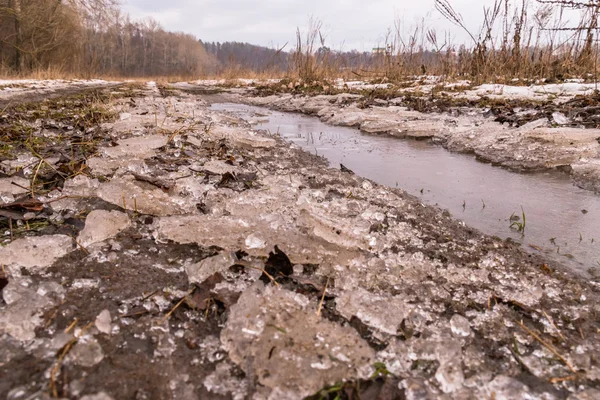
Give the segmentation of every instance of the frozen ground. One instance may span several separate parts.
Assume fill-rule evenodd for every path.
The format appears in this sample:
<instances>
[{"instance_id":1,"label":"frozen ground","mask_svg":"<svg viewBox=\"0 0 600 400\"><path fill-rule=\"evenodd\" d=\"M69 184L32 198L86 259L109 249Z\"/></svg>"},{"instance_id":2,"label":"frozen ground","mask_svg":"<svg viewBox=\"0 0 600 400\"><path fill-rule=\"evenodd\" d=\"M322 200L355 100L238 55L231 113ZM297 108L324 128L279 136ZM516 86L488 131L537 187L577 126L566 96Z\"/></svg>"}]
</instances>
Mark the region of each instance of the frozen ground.
<instances>
[{"instance_id":1,"label":"frozen ground","mask_svg":"<svg viewBox=\"0 0 600 400\"><path fill-rule=\"evenodd\" d=\"M86 80L24 80L20 79L14 80L4 80L0 79L0 106L4 106L14 102L26 100L33 100L39 96L47 96L51 94L56 94L67 91L71 92L84 89L85 88L110 86L116 83L98 79Z\"/></svg>"},{"instance_id":2,"label":"frozen ground","mask_svg":"<svg viewBox=\"0 0 600 400\"><path fill-rule=\"evenodd\" d=\"M340 90L319 86L318 91L310 87L277 84L223 89L229 96L226 100L261 106L283 111L298 112L316 116L328 124L356 127L367 133L392 135L400 138L427 139L439 144L452 151L475 154L479 159L515 170L534 170L557 169L570 173L575 183L582 188L600 193L600 120L597 115L600 105L598 96L593 94L595 84L575 82L532 86L485 85L468 89L446 92L442 89L436 89L434 98L430 92L433 85L423 77L420 85L396 89L384 89L367 85L362 90L358 82L350 82ZM180 84L174 86L186 90L219 87L214 85L204 86ZM319 94L334 90L334 94Z\"/></svg>"},{"instance_id":3,"label":"frozen ground","mask_svg":"<svg viewBox=\"0 0 600 400\"><path fill-rule=\"evenodd\" d=\"M444 211L425 205L400 190L380 186L351 173L327 168L325 161L264 132L254 132L246 121L209 109L200 96L162 90L151 84L144 87L120 87L104 100L106 119L97 119L101 109L94 105L94 117L81 126L53 112L38 121L33 112L9 109L0 127L11 136L11 112L30 118L27 133L41 139L26 147L2 154L2 234L0 290L0 396L8 398L156 399L245 398L259 399L336 398L389 399L465 398L591 399L600 396L599 282L581 280L549 267L544 259L523 252L515 244L486 236L455 221ZM41 104L53 111L65 102Z\"/></svg>"}]
</instances>

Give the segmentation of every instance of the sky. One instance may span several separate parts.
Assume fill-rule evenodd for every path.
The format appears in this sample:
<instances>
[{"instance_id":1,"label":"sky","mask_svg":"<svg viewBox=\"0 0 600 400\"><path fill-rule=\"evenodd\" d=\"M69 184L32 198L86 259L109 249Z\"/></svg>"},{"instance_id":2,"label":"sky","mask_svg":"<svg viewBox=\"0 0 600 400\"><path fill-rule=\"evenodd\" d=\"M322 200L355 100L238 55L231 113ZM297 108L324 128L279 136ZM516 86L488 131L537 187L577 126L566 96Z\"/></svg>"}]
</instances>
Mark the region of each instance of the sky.
<instances>
[{"instance_id":1,"label":"sky","mask_svg":"<svg viewBox=\"0 0 600 400\"><path fill-rule=\"evenodd\" d=\"M406 33L412 31L416 25L424 22L427 27L437 29L439 42L444 43L444 32L449 33L452 44L470 43L467 34L462 30L444 19L435 9L433 0L122 0L123 9L135 19L151 17L159 21L166 30L189 32L205 42L237 41L279 48L287 43L286 50L294 48L296 27L305 30L311 17L321 20L327 46L335 50L349 50L370 51L373 47L385 43L385 34L398 20ZM468 28L472 31L477 32L483 19L483 6L494 4L494 0L450 0L455 10L461 14Z\"/></svg>"}]
</instances>

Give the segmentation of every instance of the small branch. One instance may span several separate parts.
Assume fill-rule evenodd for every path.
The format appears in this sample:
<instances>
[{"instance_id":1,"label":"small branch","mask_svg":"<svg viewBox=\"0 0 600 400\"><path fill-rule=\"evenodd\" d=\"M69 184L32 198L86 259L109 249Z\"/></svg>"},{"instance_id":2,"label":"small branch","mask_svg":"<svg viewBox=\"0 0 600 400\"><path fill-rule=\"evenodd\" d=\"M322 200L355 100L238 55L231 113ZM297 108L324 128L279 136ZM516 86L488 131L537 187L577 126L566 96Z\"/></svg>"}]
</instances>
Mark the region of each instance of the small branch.
<instances>
[{"instance_id":1,"label":"small branch","mask_svg":"<svg viewBox=\"0 0 600 400\"><path fill-rule=\"evenodd\" d=\"M194 287L172 308L165 316L162 320L161 323L161 324L167 321L172 314L185 300L185 299L195 291L196 287Z\"/></svg>"},{"instance_id":2,"label":"small branch","mask_svg":"<svg viewBox=\"0 0 600 400\"><path fill-rule=\"evenodd\" d=\"M317 315L320 316L326 293L330 279L330 277L327 277L327 281L325 287L323 291L323 294L321 298L317 312Z\"/></svg>"},{"instance_id":3,"label":"small branch","mask_svg":"<svg viewBox=\"0 0 600 400\"><path fill-rule=\"evenodd\" d=\"M577 372L567 359L561 355L555 347L545 341L538 335L530 329L524 325L523 321L520 321L521 328L527 332L551 352L559 358L573 373L577 374Z\"/></svg>"}]
</instances>

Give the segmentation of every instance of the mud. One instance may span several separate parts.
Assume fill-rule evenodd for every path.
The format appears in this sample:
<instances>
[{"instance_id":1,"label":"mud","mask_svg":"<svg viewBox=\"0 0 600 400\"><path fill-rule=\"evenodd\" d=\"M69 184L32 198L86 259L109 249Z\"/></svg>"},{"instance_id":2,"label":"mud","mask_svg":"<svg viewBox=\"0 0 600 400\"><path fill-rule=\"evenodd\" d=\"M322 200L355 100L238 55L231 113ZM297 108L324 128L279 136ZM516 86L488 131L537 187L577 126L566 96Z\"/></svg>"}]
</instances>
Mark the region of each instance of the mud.
<instances>
[{"instance_id":1,"label":"mud","mask_svg":"<svg viewBox=\"0 0 600 400\"><path fill-rule=\"evenodd\" d=\"M243 398L263 399L328 398L594 398L600 381L598 281L578 279L542 257L525 253L513 243L481 234L401 190L382 186L352 173L329 168L325 159L305 152L274 135L254 131L245 121L213 110L198 96L160 91L150 83L132 98L126 96L113 98L110 105L120 118L98 122L106 139L98 142L93 168L84 168L45 190L25 191L30 200L7 198L13 209L45 218L46 229L35 229L18 215L2 216L4 251L11 255L4 267L0 325L0 396L8 398L160 399ZM30 240L62 244L47 258L30 257ZM162 147L132 152L127 144L159 135L168 139ZM69 221L76 227L73 235L45 234L48 225L58 229ZM34 180L35 170L19 169L21 178ZM23 154L23 161L40 155Z\"/></svg>"}]
</instances>

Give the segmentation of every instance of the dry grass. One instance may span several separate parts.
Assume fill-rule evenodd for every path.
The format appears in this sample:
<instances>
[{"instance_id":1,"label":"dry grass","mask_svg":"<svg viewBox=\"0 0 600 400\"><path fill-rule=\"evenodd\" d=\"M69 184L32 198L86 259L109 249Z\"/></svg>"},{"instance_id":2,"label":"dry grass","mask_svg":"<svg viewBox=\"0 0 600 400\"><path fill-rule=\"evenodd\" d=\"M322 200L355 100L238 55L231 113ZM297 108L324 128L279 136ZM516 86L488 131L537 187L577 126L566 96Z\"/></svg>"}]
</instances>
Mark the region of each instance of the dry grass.
<instances>
[{"instance_id":1,"label":"dry grass","mask_svg":"<svg viewBox=\"0 0 600 400\"><path fill-rule=\"evenodd\" d=\"M451 0L436 0L436 7L441 14L466 33L471 42L465 46L452 43L450 32L440 32L423 20L415 25L407 26L399 19L388 31L380 48L387 49L378 54L364 53L345 53L333 51L328 47L318 19L310 18L306 32L296 29L296 48L289 54L288 70L284 71L276 66L267 70L256 71L239 64L227 65L216 73L209 74L205 72L186 75L131 77L115 76L97 76L107 80L155 81L162 84L203 79L224 79L233 85L235 80L241 78L263 80L274 78L287 78L304 83L324 82L337 78L399 83L415 76L432 75L440 76L447 80L467 79L476 84L486 82L525 84L536 80L557 81L575 77L597 81L598 59L598 42L594 36L597 29L598 9L581 9L578 22L568 21L559 5L527 1L496 0L492 6L483 9L480 31L469 31L461 15L452 8ZM45 79L68 79L89 78L89 74L72 74L56 66L31 72L16 78ZM15 78L0 67L0 77Z\"/></svg>"}]
</instances>

